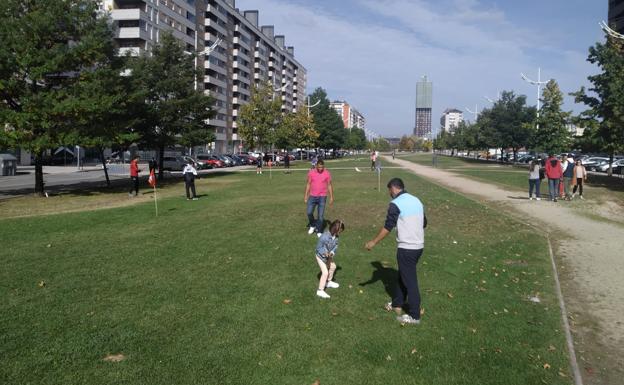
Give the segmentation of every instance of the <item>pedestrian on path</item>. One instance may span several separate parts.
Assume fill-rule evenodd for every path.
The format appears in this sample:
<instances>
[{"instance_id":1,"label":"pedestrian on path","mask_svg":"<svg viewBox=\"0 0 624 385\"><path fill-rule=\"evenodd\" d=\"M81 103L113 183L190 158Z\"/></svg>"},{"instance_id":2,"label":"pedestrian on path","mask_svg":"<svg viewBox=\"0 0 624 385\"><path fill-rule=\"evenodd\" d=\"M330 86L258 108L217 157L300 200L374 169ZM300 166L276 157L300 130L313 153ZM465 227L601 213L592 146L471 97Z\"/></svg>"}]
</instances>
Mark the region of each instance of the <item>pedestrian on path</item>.
<instances>
[{"instance_id":1,"label":"pedestrian on path","mask_svg":"<svg viewBox=\"0 0 624 385\"><path fill-rule=\"evenodd\" d=\"M263 155L261 152L257 159L257 168L256 173L257 175L261 175L262 174L263 160Z\"/></svg>"},{"instance_id":2,"label":"pedestrian on path","mask_svg":"<svg viewBox=\"0 0 624 385\"><path fill-rule=\"evenodd\" d=\"M535 190L535 200L541 200L540 196L540 187L541 183L540 176L540 165L538 161L535 160L530 163L529 172L529 200L533 200L533 190Z\"/></svg>"},{"instance_id":3,"label":"pedestrian on path","mask_svg":"<svg viewBox=\"0 0 624 385\"><path fill-rule=\"evenodd\" d=\"M374 149L371 153L371 158L370 156L371 162L371 171L375 171L375 165L377 158L377 153Z\"/></svg>"},{"instance_id":4,"label":"pedestrian on path","mask_svg":"<svg viewBox=\"0 0 624 385\"><path fill-rule=\"evenodd\" d=\"M329 192L329 205L332 206L334 200L332 183L329 171L325 169L324 162L321 158L316 164L316 167L308 172L307 181L304 197L304 202L307 206L308 228L308 234L316 233L320 238L323 228L323 219L327 196ZM315 207L317 210L317 219L314 218L314 213Z\"/></svg>"},{"instance_id":5,"label":"pedestrian on path","mask_svg":"<svg viewBox=\"0 0 624 385\"><path fill-rule=\"evenodd\" d=\"M573 188L572 199L576 194L578 187L579 195L580 199L584 199L583 194L583 187L587 179L587 173L585 168L580 160L577 160L574 169L573 173L574 177L572 181Z\"/></svg>"},{"instance_id":6,"label":"pedestrian on path","mask_svg":"<svg viewBox=\"0 0 624 385\"><path fill-rule=\"evenodd\" d=\"M138 162L140 158L138 155L135 155L130 163L130 169L131 187L129 192L129 196L138 196L139 188L139 173L142 171L138 167Z\"/></svg>"},{"instance_id":7,"label":"pedestrian on path","mask_svg":"<svg viewBox=\"0 0 624 385\"><path fill-rule=\"evenodd\" d=\"M387 185L392 200L388 208L385 223L375 238L365 244L365 248L370 250L390 233L396 226L397 230L397 259L399 275L394 295L391 302L384 305L387 311L395 310L399 322L406 324L420 324L420 305L421 299L418 284L416 267L424 248L424 230L428 224L424 211L424 206L418 198L405 191L403 181L398 178L392 178ZM407 305L407 314L401 314L402 308Z\"/></svg>"},{"instance_id":8,"label":"pedestrian on path","mask_svg":"<svg viewBox=\"0 0 624 385\"><path fill-rule=\"evenodd\" d=\"M546 162L545 170L548 181L549 192L550 200L557 203L557 198L559 194L559 187L560 181L562 177L562 173L561 162L552 154L550 154Z\"/></svg>"},{"instance_id":9,"label":"pedestrian on path","mask_svg":"<svg viewBox=\"0 0 624 385\"><path fill-rule=\"evenodd\" d=\"M575 166L574 161L570 153L566 159L564 164L566 169L563 169L564 196L565 200L571 200L572 196L572 192L570 191L574 177L574 170Z\"/></svg>"},{"instance_id":10,"label":"pedestrian on path","mask_svg":"<svg viewBox=\"0 0 624 385\"><path fill-rule=\"evenodd\" d=\"M316 295L322 298L330 298L330 295L326 293L325 288L339 288L339 284L333 281L334 274L336 269L336 265L334 261L339 242L339 235L343 232L345 227L343 222L340 220L336 220L331 223L329 231L326 231L322 234L317 243L315 253L317 262L321 271L318 288Z\"/></svg>"},{"instance_id":11,"label":"pedestrian on path","mask_svg":"<svg viewBox=\"0 0 624 385\"><path fill-rule=\"evenodd\" d=\"M187 200L197 200L196 190L195 185L195 179L198 174L196 169L194 166L193 162L189 160L185 166L183 170L183 174L185 182L185 187Z\"/></svg>"}]
</instances>

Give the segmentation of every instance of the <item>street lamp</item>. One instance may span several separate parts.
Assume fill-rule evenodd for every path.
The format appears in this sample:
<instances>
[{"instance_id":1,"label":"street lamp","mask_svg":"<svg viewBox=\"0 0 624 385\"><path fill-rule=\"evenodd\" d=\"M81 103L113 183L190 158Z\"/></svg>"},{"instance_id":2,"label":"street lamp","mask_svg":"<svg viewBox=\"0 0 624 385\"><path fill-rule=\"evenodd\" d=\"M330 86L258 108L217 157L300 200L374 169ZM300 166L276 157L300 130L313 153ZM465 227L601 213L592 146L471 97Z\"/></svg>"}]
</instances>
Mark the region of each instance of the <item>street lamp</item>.
<instances>
[{"instance_id":1,"label":"street lamp","mask_svg":"<svg viewBox=\"0 0 624 385\"><path fill-rule=\"evenodd\" d=\"M306 105L308 113L308 118L310 115L310 109L320 104L320 98L315 104L311 105L310 102L310 98L308 95L307 99L307 103Z\"/></svg>"},{"instance_id":2,"label":"street lamp","mask_svg":"<svg viewBox=\"0 0 624 385\"><path fill-rule=\"evenodd\" d=\"M529 84L536 85L537 87L537 115L538 121L539 119L540 102L541 92L541 87L542 85L546 85L550 80L546 81L542 81L541 78L541 68L538 68L538 76L537 80L532 80L522 73L521 74L522 79L529 83ZM536 124L536 128L539 129L539 121Z\"/></svg>"},{"instance_id":3,"label":"street lamp","mask_svg":"<svg viewBox=\"0 0 624 385\"><path fill-rule=\"evenodd\" d=\"M470 113L471 114L475 115L475 122L477 121L479 112L478 110L478 106L479 105L475 104L475 108L474 111L471 110L467 107L465 107L466 111Z\"/></svg>"},{"instance_id":4,"label":"street lamp","mask_svg":"<svg viewBox=\"0 0 624 385\"><path fill-rule=\"evenodd\" d=\"M603 31L607 33L610 36L619 39L624 39L624 35L619 33L608 26L608 25L605 21L601 21L600 23L599 21L599 25Z\"/></svg>"}]
</instances>

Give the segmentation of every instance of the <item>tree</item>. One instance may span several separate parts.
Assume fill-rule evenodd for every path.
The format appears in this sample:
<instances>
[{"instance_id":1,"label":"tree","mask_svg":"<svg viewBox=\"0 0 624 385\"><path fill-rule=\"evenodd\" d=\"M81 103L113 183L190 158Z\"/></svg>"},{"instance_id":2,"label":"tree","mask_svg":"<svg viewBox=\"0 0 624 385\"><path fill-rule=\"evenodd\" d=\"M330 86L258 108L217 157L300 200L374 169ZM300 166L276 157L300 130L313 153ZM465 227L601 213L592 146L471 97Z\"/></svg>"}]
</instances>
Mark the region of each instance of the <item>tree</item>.
<instances>
[{"instance_id":1,"label":"tree","mask_svg":"<svg viewBox=\"0 0 624 385\"><path fill-rule=\"evenodd\" d=\"M159 164L163 165L163 160L165 148L180 142L189 143L194 143L195 139L203 137L208 140L206 132L209 128L206 120L214 116L213 98L194 88L194 80L203 75L194 68L194 54L187 54L180 42L169 33L163 33L159 43L153 46L151 52L147 52L138 58L132 60L130 65L131 73L130 80L144 102L142 113L143 117L137 125L136 130L141 133L142 142L152 146L158 150ZM159 179L163 178L163 168L159 167Z\"/></svg>"},{"instance_id":2,"label":"tree","mask_svg":"<svg viewBox=\"0 0 624 385\"><path fill-rule=\"evenodd\" d=\"M346 147L353 150L362 150L366 148L366 135L364 130L354 126L350 129L348 134L347 139L345 146Z\"/></svg>"},{"instance_id":3,"label":"tree","mask_svg":"<svg viewBox=\"0 0 624 385\"><path fill-rule=\"evenodd\" d=\"M296 112L285 115L278 129L276 143L279 148L290 149L294 147L301 148L306 148L313 147L319 135L314 128L314 123L312 117L308 115L307 110L303 108L299 108Z\"/></svg>"},{"instance_id":4,"label":"tree","mask_svg":"<svg viewBox=\"0 0 624 385\"><path fill-rule=\"evenodd\" d=\"M270 82L266 82L257 87L253 86L251 94L251 99L249 103L241 106L238 121L238 132L249 148L258 148L263 151L266 145L275 143L277 138L276 131L280 125L282 117L281 110L281 100L274 98L274 91L273 86Z\"/></svg>"},{"instance_id":5,"label":"tree","mask_svg":"<svg viewBox=\"0 0 624 385\"><path fill-rule=\"evenodd\" d=\"M609 153L610 159L612 165L614 152L624 150L624 45L622 40L606 35L607 42L603 44L599 43L589 49L589 55L587 61L600 67L602 72L596 75L589 76L588 80L592 83L592 87L587 90L583 87L577 92L570 94L576 98L575 103L582 103L590 108L581 113L577 121L590 128L583 136L592 139L589 141L601 150ZM611 166L608 173L612 172ZM587 91L594 93L589 95Z\"/></svg>"},{"instance_id":6,"label":"tree","mask_svg":"<svg viewBox=\"0 0 624 385\"><path fill-rule=\"evenodd\" d=\"M492 108L490 117L492 126L496 132L495 136L497 147L502 149L511 148L517 161L517 153L520 148L528 146L531 135L531 128L532 124L535 120L536 108L526 106L526 96L522 95L517 96L513 91L503 91L500 99L496 102Z\"/></svg>"},{"instance_id":7,"label":"tree","mask_svg":"<svg viewBox=\"0 0 624 385\"><path fill-rule=\"evenodd\" d=\"M571 113L562 111L561 107L563 103L563 95L556 81L550 80L546 85L542 94L542 99L543 104L540 110L540 115L538 119L539 128L534 131L532 141L533 147L544 152L551 153L559 153L569 148L571 144L571 136L566 126L570 120Z\"/></svg>"},{"instance_id":8,"label":"tree","mask_svg":"<svg viewBox=\"0 0 624 385\"><path fill-rule=\"evenodd\" d=\"M328 149L337 149L345 146L348 131L345 128L342 120L335 110L331 108L329 99L325 90L319 87L310 96L310 103L315 104L318 100L319 104L312 109L316 130L319 134L318 144L321 148Z\"/></svg>"},{"instance_id":9,"label":"tree","mask_svg":"<svg viewBox=\"0 0 624 385\"><path fill-rule=\"evenodd\" d=\"M80 74L97 68L114 56L113 35L107 19L98 15L98 2L93 0L58 1L54 0L24 1L4 0L0 9L0 42L0 123L6 128L0 131L1 142L8 146L27 149L35 156L35 193L41 196L44 191L42 159L45 151L64 144L75 144L81 135L72 124L72 117L86 112L77 110L75 85L80 81Z\"/></svg>"}]
</instances>

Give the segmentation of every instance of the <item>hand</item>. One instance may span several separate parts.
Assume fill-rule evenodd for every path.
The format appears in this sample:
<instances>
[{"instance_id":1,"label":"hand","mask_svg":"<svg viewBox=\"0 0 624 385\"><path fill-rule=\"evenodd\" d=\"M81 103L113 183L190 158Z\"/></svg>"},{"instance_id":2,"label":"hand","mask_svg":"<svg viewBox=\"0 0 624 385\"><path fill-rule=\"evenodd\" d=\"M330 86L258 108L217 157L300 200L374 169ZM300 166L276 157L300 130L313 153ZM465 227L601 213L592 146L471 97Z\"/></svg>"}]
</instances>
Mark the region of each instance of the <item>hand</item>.
<instances>
[{"instance_id":1,"label":"hand","mask_svg":"<svg viewBox=\"0 0 624 385\"><path fill-rule=\"evenodd\" d=\"M370 251L376 244L375 241L370 241L365 244L365 248Z\"/></svg>"},{"instance_id":2,"label":"hand","mask_svg":"<svg viewBox=\"0 0 624 385\"><path fill-rule=\"evenodd\" d=\"M306 205L308 201L308 197L304 197L304 203L306 203Z\"/></svg>"},{"instance_id":3,"label":"hand","mask_svg":"<svg viewBox=\"0 0 624 385\"><path fill-rule=\"evenodd\" d=\"M334 201L333 197L330 197L329 206L332 207L333 207L333 203Z\"/></svg>"}]
</instances>

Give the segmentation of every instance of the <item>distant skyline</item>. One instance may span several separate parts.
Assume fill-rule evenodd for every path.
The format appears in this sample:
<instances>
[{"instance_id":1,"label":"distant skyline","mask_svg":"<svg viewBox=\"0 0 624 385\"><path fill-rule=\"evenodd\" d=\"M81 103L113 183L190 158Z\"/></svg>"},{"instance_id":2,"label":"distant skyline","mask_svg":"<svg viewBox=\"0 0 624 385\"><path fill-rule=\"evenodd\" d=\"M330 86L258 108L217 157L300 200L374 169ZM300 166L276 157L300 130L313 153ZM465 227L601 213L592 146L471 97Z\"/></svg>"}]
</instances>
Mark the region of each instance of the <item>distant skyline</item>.
<instances>
[{"instance_id":1,"label":"distant skyline","mask_svg":"<svg viewBox=\"0 0 624 385\"><path fill-rule=\"evenodd\" d=\"M608 18L608 0L493 1L475 0L343 0L339 2L327 0L236 0L236 7L242 10L259 9L261 25L275 24L277 34L286 35L286 45L295 45L295 57L308 71L308 93L320 86L327 90L330 100L346 100L366 117L367 128L383 136L410 135L413 129L416 81L425 74L435 85L433 112L434 129L443 111L448 108L474 109L476 103L480 109L490 105L483 96L495 99L498 92L508 89L527 96L528 104L535 105L537 89L520 79L520 71L535 79L538 67L542 67L542 77L556 79L565 95L565 109L577 112L585 107L574 104L568 93L588 84L586 77L599 71L586 61L589 47L604 38L597 22ZM472 114L464 113L469 120L473 120Z\"/></svg>"}]
</instances>

